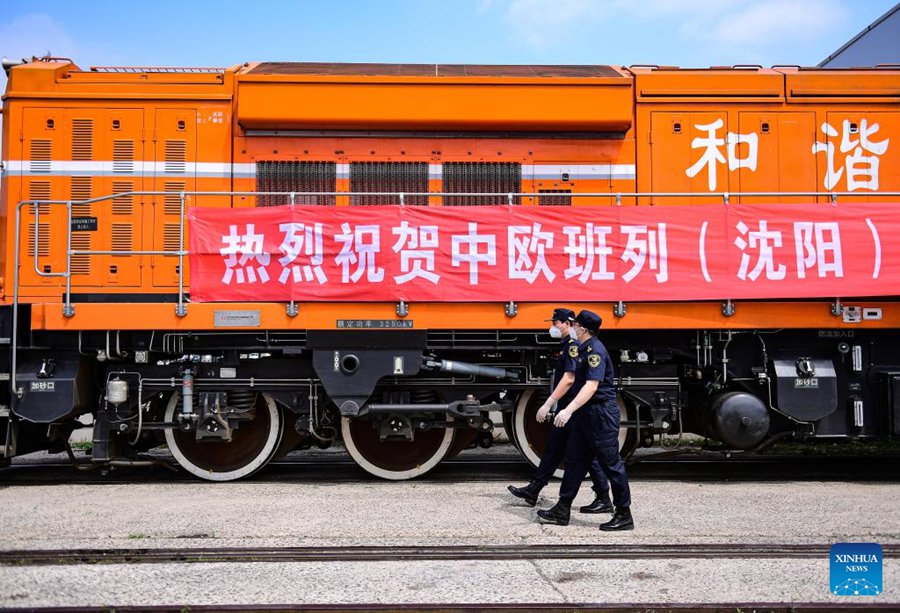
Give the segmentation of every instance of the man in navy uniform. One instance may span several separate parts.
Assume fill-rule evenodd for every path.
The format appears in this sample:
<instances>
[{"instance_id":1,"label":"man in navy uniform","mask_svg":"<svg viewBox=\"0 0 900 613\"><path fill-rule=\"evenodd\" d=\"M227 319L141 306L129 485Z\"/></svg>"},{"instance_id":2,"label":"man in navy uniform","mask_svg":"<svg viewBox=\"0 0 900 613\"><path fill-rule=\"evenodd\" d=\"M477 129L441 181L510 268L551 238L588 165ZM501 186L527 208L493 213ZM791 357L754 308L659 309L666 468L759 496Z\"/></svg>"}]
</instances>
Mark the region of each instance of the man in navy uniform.
<instances>
[{"instance_id":1,"label":"man in navy uniform","mask_svg":"<svg viewBox=\"0 0 900 613\"><path fill-rule=\"evenodd\" d=\"M557 504L548 510L538 510L538 516L547 522L568 525L571 505L576 496L588 466L594 457L598 459L611 484L615 511L612 519L600 526L600 530L632 530L634 525L630 509L630 491L623 461L619 453L618 439L620 424L620 413L616 400L613 365L605 347L596 337L602 322L601 317L590 311L582 310L575 319L574 328L579 344L574 386L576 395L555 417L554 425L564 427L570 420L574 420L565 455L565 471Z\"/></svg>"},{"instance_id":2,"label":"man in navy uniform","mask_svg":"<svg viewBox=\"0 0 900 613\"><path fill-rule=\"evenodd\" d=\"M560 352L554 372L553 389L550 396L538 410L536 416L538 423L548 419L555 403L558 407L566 407L575 395L573 386L578 355L578 344L569 332L575 320L575 312L566 308L555 308L551 320L552 324L549 331L551 337L561 339ZM567 425L563 427L552 427L547 441L546 448L539 465L530 483L523 487L508 486L508 490L515 496L522 499L531 506L535 506L540 492L547 484L563 458L572 427ZM579 509L583 513L611 513L613 509L609 496L609 484L597 460L593 459L588 467L596 496L594 502Z\"/></svg>"}]
</instances>

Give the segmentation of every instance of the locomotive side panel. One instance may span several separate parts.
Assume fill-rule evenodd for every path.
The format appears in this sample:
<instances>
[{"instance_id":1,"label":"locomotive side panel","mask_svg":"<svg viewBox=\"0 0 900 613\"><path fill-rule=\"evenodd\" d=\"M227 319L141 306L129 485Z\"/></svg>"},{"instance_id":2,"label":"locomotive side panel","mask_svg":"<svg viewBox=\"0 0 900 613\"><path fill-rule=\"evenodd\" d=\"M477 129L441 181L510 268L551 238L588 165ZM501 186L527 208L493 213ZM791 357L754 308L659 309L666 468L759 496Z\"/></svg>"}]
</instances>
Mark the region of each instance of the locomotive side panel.
<instances>
[{"instance_id":1,"label":"locomotive side panel","mask_svg":"<svg viewBox=\"0 0 900 613\"><path fill-rule=\"evenodd\" d=\"M817 169L817 160L811 153L815 143L815 113L811 111L795 110L788 107L776 113L769 111L739 111L737 124L732 131L743 136L735 138L745 139L738 147L739 158L747 158L746 162L738 162L739 167L736 174L736 192L811 192L820 191ZM799 196L761 196L757 197L741 197L736 201L746 204L773 202L793 203L810 202L814 198ZM757 148L757 155L750 158L751 144Z\"/></svg>"},{"instance_id":2,"label":"locomotive side panel","mask_svg":"<svg viewBox=\"0 0 900 613\"><path fill-rule=\"evenodd\" d=\"M65 285L67 239L71 229L71 250L102 252L95 255L79 254L71 256L71 287L77 293L143 294L169 291L178 285L177 258L145 255L119 255L115 252L179 250L180 191L198 190L223 191L231 190L231 87L223 74L110 73L81 71L71 64L40 62L11 71L4 124L22 138L10 138L5 144L7 170L4 174L9 222L5 253L7 279L13 279L15 204L31 200L56 200L61 203L41 205L40 228L36 228L33 207L23 207L19 256L20 292L23 299L58 297ZM72 205L72 224L67 226L68 212L64 202L97 199L118 194L122 196ZM199 206L228 206L231 198L217 197L195 203ZM129 194L143 191L170 192L163 196ZM36 265L34 259L36 229L39 241Z\"/></svg>"},{"instance_id":3,"label":"locomotive side panel","mask_svg":"<svg viewBox=\"0 0 900 613\"><path fill-rule=\"evenodd\" d=\"M18 156L13 148L12 174L20 179L20 188L13 201L32 200L89 200L103 195L143 190L142 171L144 122L142 109L108 109L53 107L24 107L21 117L20 132L26 136L19 142ZM100 211L101 204L80 204L73 206L71 247L80 250L134 251L142 249L141 224L141 207L135 205L133 197L123 196L113 206ZM23 216L20 258L22 262L20 284L24 287L46 288L59 287L59 278L40 276L36 270L48 274L66 270L67 208L61 205L41 205L37 266L34 262L35 214L30 210ZM74 286L86 288L141 286L141 267L138 258L122 256L91 257L79 255L73 257L71 263Z\"/></svg>"},{"instance_id":4,"label":"locomotive side panel","mask_svg":"<svg viewBox=\"0 0 900 613\"><path fill-rule=\"evenodd\" d=\"M716 202L698 195L716 192L767 192L773 195L736 197L733 203L810 202L812 198L779 195L786 192L854 192L853 202L886 201L875 192L896 191L896 173L888 171L900 164L897 151L890 146L898 130L896 86L886 70L836 71L803 71L758 69L734 71L635 68L636 112L638 131L639 187L641 191L693 193L698 197L665 199L668 204Z\"/></svg>"}]
</instances>

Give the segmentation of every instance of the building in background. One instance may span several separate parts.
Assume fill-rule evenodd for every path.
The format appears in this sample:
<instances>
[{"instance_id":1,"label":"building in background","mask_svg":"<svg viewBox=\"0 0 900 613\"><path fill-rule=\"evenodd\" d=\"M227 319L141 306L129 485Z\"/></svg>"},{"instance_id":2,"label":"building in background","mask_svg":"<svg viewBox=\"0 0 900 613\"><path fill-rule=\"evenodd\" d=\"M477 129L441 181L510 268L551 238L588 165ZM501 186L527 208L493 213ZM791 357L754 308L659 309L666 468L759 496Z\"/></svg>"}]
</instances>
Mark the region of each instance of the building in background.
<instances>
[{"instance_id":1,"label":"building in background","mask_svg":"<svg viewBox=\"0 0 900 613\"><path fill-rule=\"evenodd\" d=\"M900 2L820 63L818 67L826 67L831 68L873 66L881 64L900 64Z\"/></svg>"}]
</instances>

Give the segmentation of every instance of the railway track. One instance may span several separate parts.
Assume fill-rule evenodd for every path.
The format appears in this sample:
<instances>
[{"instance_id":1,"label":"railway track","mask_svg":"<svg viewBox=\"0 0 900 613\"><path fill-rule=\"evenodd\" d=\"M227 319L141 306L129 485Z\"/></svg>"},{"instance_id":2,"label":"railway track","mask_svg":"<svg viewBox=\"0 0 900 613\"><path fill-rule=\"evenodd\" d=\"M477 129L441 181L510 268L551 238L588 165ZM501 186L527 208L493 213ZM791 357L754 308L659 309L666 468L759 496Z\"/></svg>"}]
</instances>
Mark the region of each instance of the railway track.
<instances>
[{"instance_id":1,"label":"railway track","mask_svg":"<svg viewBox=\"0 0 900 613\"><path fill-rule=\"evenodd\" d=\"M896 458L873 457L799 456L744 456L728 458L709 454L691 454L682 456L644 456L628 465L630 480L675 480L713 482L733 481L848 480L859 482L889 482L900 481ZM0 485L109 484L195 481L194 477L176 468L169 457L155 457L156 466L108 467L93 466L89 471L76 471L70 462L52 458L19 458L10 466L0 470ZM296 456L273 462L251 479L255 482L370 482L377 479L365 473L346 455L335 453L310 457ZM534 470L521 456L510 454L495 455L483 454L447 460L421 480L435 482L494 481L502 482L528 479Z\"/></svg>"},{"instance_id":2,"label":"railway track","mask_svg":"<svg viewBox=\"0 0 900 613\"><path fill-rule=\"evenodd\" d=\"M557 544L553 545L418 546L286 547L258 548L186 548L18 550L0 551L0 565L29 566L99 564L262 562L352 562L367 561L382 562L458 560L482 561L487 560L612 559L760 558L771 559L828 558L830 545L788 544L712 544L680 545L676 544L598 545ZM883 546L883 557L900 558L900 544L887 544Z\"/></svg>"},{"instance_id":3,"label":"railway track","mask_svg":"<svg viewBox=\"0 0 900 613\"><path fill-rule=\"evenodd\" d=\"M608 605L592 603L556 603L479 604L420 604L388 605L380 603L340 605L333 604L307 605L212 605L170 606L114 606L116 613L184 613L185 609L193 613L202 612L237 611L276 611L282 613L356 613L362 611L377 611L381 613L474 613L478 612L503 613L516 613L524 611L577 611L581 613L674 613L694 611L714 611L718 613L733 613L737 611L753 611L759 613L821 613L825 611L832 613L857 610L896 611L896 605L876 603L837 605L830 603L795 603L789 604L759 602L749 603L693 603L627 604L619 603ZM30 607L26 610L32 613L92 613L113 609L109 607Z\"/></svg>"},{"instance_id":4,"label":"railway track","mask_svg":"<svg viewBox=\"0 0 900 613\"><path fill-rule=\"evenodd\" d=\"M0 566L56 566L118 565L126 575L136 571L125 569L130 565L221 563L310 563L363 562L549 560L720 559L725 563L726 559L820 559L828 555L829 545L764 544L698 545L529 545L424 547L321 547L236 549L214 548L180 549L107 549L0 551ZM756 601L682 602L669 599L658 603L548 602L464 603L442 602L387 604L383 602L302 604L287 601L283 604L190 604L99 607L95 606L60 606L28 607L30 611L53 613L74 613L83 611L114 610L120 613L130 612L236 611L329 612L388 611L458 613L487 612L568 611L614 613L705 611L730 612L743 610L771 613L798 613L827 611L896 610L896 603L868 602L776 602ZM900 544L883 546L883 557L900 558Z\"/></svg>"}]
</instances>

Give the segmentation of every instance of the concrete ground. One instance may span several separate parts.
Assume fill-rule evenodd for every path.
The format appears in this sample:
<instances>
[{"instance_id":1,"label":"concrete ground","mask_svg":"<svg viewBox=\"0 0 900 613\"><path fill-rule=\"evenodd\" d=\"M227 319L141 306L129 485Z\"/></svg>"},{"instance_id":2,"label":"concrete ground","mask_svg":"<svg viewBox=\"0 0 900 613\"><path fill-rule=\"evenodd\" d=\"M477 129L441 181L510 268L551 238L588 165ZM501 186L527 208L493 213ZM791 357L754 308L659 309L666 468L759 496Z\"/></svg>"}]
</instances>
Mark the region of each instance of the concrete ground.
<instances>
[{"instance_id":1,"label":"concrete ground","mask_svg":"<svg viewBox=\"0 0 900 613\"><path fill-rule=\"evenodd\" d=\"M0 478L0 549L228 547L403 545L690 543L831 544L837 542L900 543L900 486L896 483L799 482L731 483L643 481L632 482L635 532L604 534L596 526L607 517L574 514L568 527L537 524L534 510L513 498L498 481L307 483L242 482L225 484L199 482L32 486L4 485ZM884 592L876 597L840 597L829 594L829 559L723 559L346 562L154 564L0 567L0 607L127 605L445 603L595 603L599 604L730 603L740 604L820 602L835 605L900 603L900 559L884 559ZM547 507L555 501L556 485L551 483L538 506ZM576 503L588 503L591 492L584 487Z\"/></svg>"}]
</instances>

